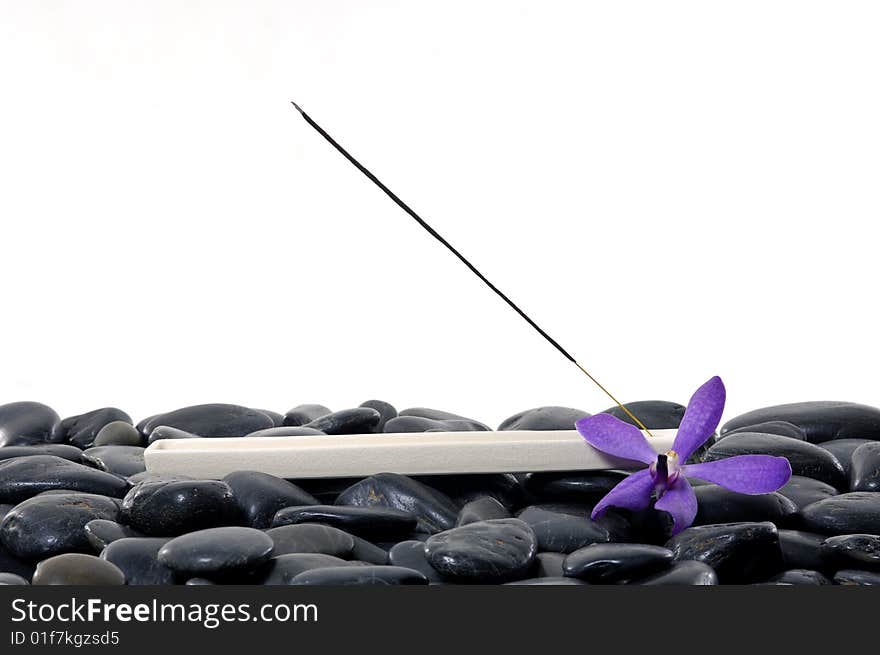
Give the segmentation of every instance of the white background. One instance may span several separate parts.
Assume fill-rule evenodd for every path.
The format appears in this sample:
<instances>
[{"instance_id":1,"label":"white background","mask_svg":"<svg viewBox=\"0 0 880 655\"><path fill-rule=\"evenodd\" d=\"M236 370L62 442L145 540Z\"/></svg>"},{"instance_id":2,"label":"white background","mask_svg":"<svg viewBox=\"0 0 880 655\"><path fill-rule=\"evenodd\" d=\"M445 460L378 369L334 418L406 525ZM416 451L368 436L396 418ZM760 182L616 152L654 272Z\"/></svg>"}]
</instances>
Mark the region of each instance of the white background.
<instances>
[{"instance_id":1,"label":"white background","mask_svg":"<svg viewBox=\"0 0 880 655\"><path fill-rule=\"evenodd\" d=\"M842 399L880 404L877 380L877 240L880 168L880 10L875 2L465 2L8 2L0 2L0 282L2 286L0 402L41 399L65 415L114 404L138 417L197 402L231 402L282 410L303 402L322 402L337 410L376 396L399 406L429 405L496 423L514 411L541 404L565 404L596 412L611 404L589 382L311 130L287 103L293 98L489 275L623 400L661 398L686 402L693 389L716 372L728 384L728 417L754 407L797 400Z\"/></svg>"}]
</instances>

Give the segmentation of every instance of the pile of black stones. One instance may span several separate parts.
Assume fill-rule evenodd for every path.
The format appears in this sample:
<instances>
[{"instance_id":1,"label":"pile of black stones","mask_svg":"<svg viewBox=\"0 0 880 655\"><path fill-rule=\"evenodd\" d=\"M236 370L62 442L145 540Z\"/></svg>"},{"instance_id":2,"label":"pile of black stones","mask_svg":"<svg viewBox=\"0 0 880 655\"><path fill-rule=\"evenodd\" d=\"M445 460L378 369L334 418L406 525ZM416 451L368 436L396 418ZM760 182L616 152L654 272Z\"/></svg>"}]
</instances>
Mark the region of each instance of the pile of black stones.
<instances>
[{"instance_id":1,"label":"pile of black stones","mask_svg":"<svg viewBox=\"0 0 880 655\"><path fill-rule=\"evenodd\" d=\"M789 458L794 476L776 493L748 497L692 479L700 507L693 526L671 537L671 519L665 512L613 510L599 520L590 520L591 507L627 474L618 470L407 477L390 471L361 479L287 480L256 471L238 471L218 480L158 476L144 471L144 447L159 439L300 435L458 431L482 431L490 428L476 420L439 410L414 408L399 412L387 402L375 400L335 412L321 405L299 405L285 414L228 404L200 404L149 417L134 425L130 416L117 408L102 408L62 420L52 408L32 401L0 405L0 584L197 585L222 584L307 585L488 584L539 585L621 584L658 585L770 584L775 585L880 585L880 409L848 402L808 402L762 408L729 420L693 459L709 461L742 454L765 453ZM563 407L542 407L520 412L501 423L499 430L568 430L586 411ZM628 406L651 429L677 428L686 408L670 401L641 401ZM628 421L618 408L605 411Z\"/></svg>"}]
</instances>

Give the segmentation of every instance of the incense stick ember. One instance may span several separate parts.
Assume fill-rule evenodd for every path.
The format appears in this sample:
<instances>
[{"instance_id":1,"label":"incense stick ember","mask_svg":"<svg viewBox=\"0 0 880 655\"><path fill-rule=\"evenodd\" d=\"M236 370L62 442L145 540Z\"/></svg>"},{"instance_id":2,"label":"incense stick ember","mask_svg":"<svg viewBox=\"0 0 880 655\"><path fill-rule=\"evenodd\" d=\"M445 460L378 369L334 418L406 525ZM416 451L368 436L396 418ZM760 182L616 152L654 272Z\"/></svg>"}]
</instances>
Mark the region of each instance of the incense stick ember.
<instances>
[{"instance_id":1,"label":"incense stick ember","mask_svg":"<svg viewBox=\"0 0 880 655\"><path fill-rule=\"evenodd\" d=\"M379 188L424 229L454 255L477 277L509 306L561 354L581 371L631 419L649 435L653 436L647 427L560 344L543 329L523 310L495 285L449 242L346 150L305 112L299 105L291 101L294 108L298 111L305 121L353 165Z\"/></svg>"}]
</instances>

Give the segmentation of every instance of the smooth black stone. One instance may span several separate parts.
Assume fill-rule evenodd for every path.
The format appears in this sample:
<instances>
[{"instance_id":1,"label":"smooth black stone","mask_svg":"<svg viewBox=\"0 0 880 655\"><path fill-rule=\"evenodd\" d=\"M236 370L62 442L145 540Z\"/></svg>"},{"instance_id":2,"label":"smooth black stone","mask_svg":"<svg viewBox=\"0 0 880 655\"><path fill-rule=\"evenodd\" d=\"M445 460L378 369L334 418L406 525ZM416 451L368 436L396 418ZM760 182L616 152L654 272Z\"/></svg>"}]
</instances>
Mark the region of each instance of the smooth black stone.
<instances>
[{"instance_id":1,"label":"smooth black stone","mask_svg":"<svg viewBox=\"0 0 880 655\"><path fill-rule=\"evenodd\" d=\"M60 493L37 496L22 502L9 512L0 524L0 539L7 550L18 559L37 560L66 552L91 552L92 548L84 529L86 524L95 519L117 520L119 512L119 502L115 499L99 495L76 493Z\"/></svg>"},{"instance_id":2,"label":"smooth black stone","mask_svg":"<svg viewBox=\"0 0 880 655\"><path fill-rule=\"evenodd\" d=\"M640 580L637 584L648 586L674 585L679 586L697 586L718 585L719 583L717 575L712 567L699 561L681 561L673 563L672 567L668 570Z\"/></svg>"},{"instance_id":3,"label":"smooth black stone","mask_svg":"<svg viewBox=\"0 0 880 655\"><path fill-rule=\"evenodd\" d=\"M192 477L177 474L173 475L169 474L161 474L148 471L145 471L128 477L128 481L133 486L142 482L167 482L187 480L192 480Z\"/></svg>"},{"instance_id":4,"label":"smooth black stone","mask_svg":"<svg viewBox=\"0 0 880 655\"><path fill-rule=\"evenodd\" d=\"M362 407L341 410L317 418L303 426L319 430L327 434L338 435L375 433L382 416L376 409Z\"/></svg>"},{"instance_id":5,"label":"smooth black stone","mask_svg":"<svg viewBox=\"0 0 880 655\"><path fill-rule=\"evenodd\" d=\"M563 565L567 555L560 553L546 552L537 554L532 572L533 577L564 577Z\"/></svg>"},{"instance_id":6,"label":"smooth black stone","mask_svg":"<svg viewBox=\"0 0 880 655\"><path fill-rule=\"evenodd\" d=\"M693 525L703 525L723 523L770 521L778 525L792 522L798 510L797 504L779 493L752 495L736 493L718 485L704 485L693 488L698 502L698 510Z\"/></svg>"},{"instance_id":7,"label":"smooth black stone","mask_svg":"<svg viewBox=\"0 0 880 655\"><path fill-rule=\"evenodd\" d=\"M505 586L558 586L581 585L588 584L583 581L578 579L567 577L537 577L505 583Z\"/></svg>"},{"instance_id":8,"label":"smooth black stone","mask_svg":"<svg viewBox=\"0 0 880 655\"><path fill-rule=\"evenodd\" d=\"M27 579L22 576L12 573L4 572L0 572L0 586L24 586L30 584Z\"/></svg>"},{"instance_id":9,"label":"smooth black stone","mask_svg":"<svg viewBox=\"0 0 880 655\"><path fill-rule=\"evenodd\" d=\"M573 430L577 420L591 415L587 412L579 409L557 406L543 406L520 412L504 420L498 427L498 431L515 430Z\"/></svg>"},{"instance_id":10,"label":"smooth black stone","mask_svg":"<svg viewBox=\"0 0 880 655\"><path fill-rule=\"evenodd\" d=\"M780 405L762 408L738 416L724 424L721 429L722 435L735 429L770 421L784 421L799 427L805 434L808 441L814 444L834 439L851 438L880 439L880 409L850 402L814 401Z\"/></svg>"},{"instance_id":11,"label":"smooth black stone","mask_svg":"<svg viewBox=\"0 0 880 655\"><path fill-rule=\"evenodd\" d=\"M99 430L91 445L96 447L101 446L119 445L124 446L143 446L145 442L142 435L138 431L131 423L123 420L116 420L108 423Z\"/></svg>"},{"instance_id":12,"label":"smooth black stone","mask_svg":"<svg viewBox=\"0 0 880 655\"><path fill-rule=\"evenodd\" d=\"M0 447L0 461L21 457L26 457L38 455L47 455L56 457L78 463L82 463L82 450L74 446L63 444L37 444L39 445L19 446L12 446Z\"/></svg>"},{"instance_id":13,"label":"smooth black stone","mask_svg":"<svg viewBox=\"0 0 880 655\"><path fill-rule=\"evenodd\" d=\"M411 433L434 432L454 432L483 431L488 429L482 424L465 419L448 419L442 420L416 416L399 416L386 422L383 429L384 433Z\"/></svg>"},{"instance_id":14,"label":"smooth black stone","mask_svg":"<svg viewBox=\"0 0 880 655\"><path fill-rule=\"evenodd\" d=\"M537 554L538 540L532 528L520 519L499 519L461 526L432 536L425 542L426 556L430 565L443 576L457 581L489 583L505 582L527 577Z\"/></svg>"},{"instance_id":15,"label":"smooth black stone","mask_svg":"<svg viewBox=\"0 0 880 655\"><path fill-rule=\"evenodd\" d=\"M344 491L356 483L360 482L363 478L353 477L347 477L343 478L316 478L294 479L290 481L303 489L320 501L318 504L329 504L334 503L339 495Z\"/></svg>"},{"instance_id":16,"label":"smooth black stone","mask_svg":"<svg viewBox=\"0 0 880 655\"><path fill-rule=\"evenodd\" d=\"M872 442L871 440L863 439L839 439L835 440L823 442L816 445L826 450L836 457L843 467L845 474L848 480L850 475L852 462L852 456L855 450L863 444Z\"/></svg>"},{"instance_id":17,"label":"smooth black stone","mask_svg":"<svg viewBox=\"0 0 880 655\"><path fill-rule=\"evenodd\" d=\"M275 544L274 555L277 556L290 553L320 553L344 559L350 559L355 548L355 542L354 537L346 532L333 527L317 524L299 524L276 527L265 531Z\"/></svg>"},{"instance_id":18,"label":"smooth black stone","mask_svg":"<svg viewBox=\"0 0 880 655\"><path fill-rule=\"evenodd\" d=\"M876 571L880 570L880 535L858 534L834 536L825 540L821 547L822 552L830 563L837 569L855 569Z\"/></svg>"},{"instance_id":19,"label":"smooth black stone","mask_svg":"<svg viewBox=\"0 0 880 655\"><path fill-rule=\"evenodd\" d=\"M148 445L163 439L199 439L203 437L188 431L183 430L168 426L160 425L153 429L147 438Z\"/></svg>"},{"instance_id":20,"label":"smooth black stone","mask_svg":"<svg viewBox=\"0 0 880 655\"><path fill-rule=\"evenodd\" d=\"M537 506L531 506L520 512L516 517L529 525L536 535L539 551L547 552L571 553L591 544L608 542L610 538L608 530L600 524L592 520L587 516L580 517L558 512L551 511Z\"/></svg>"},{"instance_id":21,"label":"smooth black stone","mask_svg":"<svg viewBox=\"0 0 880 655\"><path fill-rule=\"evenodd\" d=\"M276 427L280 427L284 425L284 420L285 416L278 412L272 410L268 410L260 408L256 410L268 416L273 422Z\"/></svg>"},{"instance_id":22,"label":"smooth black stone","mask_svg":"<svg viewBox=\"0 0 880 655\"><path fill-rule=\"evenodd\" d=\"M241 521L241 513L231 488L224 482L213 480L179 480L175 481L144 481L132 488L122 501L121 514L122 522L148 536L175 536L185 533L213 527L236 525Z\"/></svg>"},{"instance_id":23,"label":"smooth black stone","mask_svg":"<svg viewBox=\"0 0 880 655\"><path fill-rule=\"evenodd\" d=\"M462 506L472 501L486 496L494 498L510 510L522 506L524 498L524 492L518 479L513 474L491 473L489 474L474 474L419 476L415 478L420 482L449 496L458 507Z\"/></svg>"},{"instance_id":24,"label":"smooth black stone","mask_svg":"<svg viewBox=\"0 0 880 655\"><path fill-rule=\"evenodd\" d=\"M744 433L774 434L780 436L784 436L804 441L806 440L806 436L803 430L796 425L783 421L768 421L762 423L738 428L717 436L716 440L737 434Z\"/></svg>"},{"instance_id":25,"label":"smooth black stone","mask_svg":"<svg viewBox=\"0 0 880 655\"><path fill-rule=\"evenodd\" d=\"M101 471L54 456L46 455L39 455L0 461L0 501L19 502L43 492L55 489L117 497L123 496L129 488L129 482L115 475Z\"/></svg>"},{"instance_id":26,"label":"smooth black stone","mask_svg":"<svg viewBox=\"0 0 880 655\"><path fill-rule=\"evenodd\" d=\"M776 526L769 522L742 522L690 527L671 538L666 545L673 553L676 561L693 560L707 564L714 569L723 584L735 583L741 584L764 581L782 570L782 555Z\"/></svg>"},{"instance_id":27,"label":"smooth black stone","mask_svg":"<svg viewBox=\"0 0 880 655\"><path fill-rule=\"evenodd\" d=\"M18 558L11 553L3 546L2 539L2 533L0 533L0 572L17 575L29 581L33 574L35 566L34 562ZM1 526L3 521L0 521Z\"/></svg>"},{"instance_id":28,"label":"smooth black stone","mask_svg":"<svg viewBox=\"0 0 880 655\"><path fill-rule=\"evenodd\" d=\"M778 584L797 585L831 585L832 581L820 572L814 570L802 569L790 569L771 578L770 582Z\"/></svg>"},{"instance_id":29,"label":"smooth black stone","mask_svg":"<svg viewBox=\"0 0 880 655\"><path fill-rule=\"evenodd\" d=\"M407 568L419 571L431 582L442 582L443 578L428 562L424 542L413 540L406 540L398 543L391 548L389 552L389 561L391 565Z\"/></svg>"},{"instance_id":30,"label":"smooth black stone","mask_svg":"<svg viewBox=\"0 0 880 655\"><path fill-rule=\"evenodd\" d=\"M875 572L859 570L846 569L837 571L833 579L834 584L841 585L855 586L880 585L880 572Z\"/></svg>"},{"instance_id":31,"label":"smooth black stone","mask_svg":"<svg viewBox=\"0 0 880 655\"><path fill-rule=\"evenodd\" d=\"M83 449L91 447L101 429L108 424L115 421L122 421L131 425L132 418L119 408L107 407L63 419L55 427L53 439L60 442L67 442Z\"/></svg>"},{"instance_id":32,"label":"smooth black stone","mask_svg":"<svg viewBox=\"0 0 880 655\"><path fill-rule=\"evenodd\" d=\"M380 420L375 429L376 432L383 432L385 424L390 420L397 417L398 415L397 409L391 404L381 400L369 400L361 403L360 407L364 407L373 409L379 412L380 416Z\"/></svg>"},{"instance_id":33,"label":"smooth black stone","mask_svg":"<svg viewBox=\"0 0 880 655\"><path fill-rule=\"evenodd\" d=\"M318 500L296 485L286 480L266 473L254 471L236 471L225 476L223 480L231 489L247 525L254 528L262 529L270 527L274 517L279 510L287 507L319 504Z\"/></svg>"},{"instance_id":34,"label":"smooth black stone","mask_svg":"<svg viewBox=\"0 0 880 655\"><path fill-rule=\"evenodd\" d=\"M422 407L416 407L414 408L408 408L399 412L399 417L418 417L433 420L471 423L473 430L486 431L491 429L483 423L465 416L445 411Z\"/></svg>"},{"instance_id":35,"label":"smooth black stone","mask_svg":"<svg viewBox=\"0 0 880 655\"><path fill-rule=\"evenodd\" d=\"M880 493L870 492L850 492L813 503L801 510L801 521L807 530L829 535L852 534L880 534Z\"/></svg>"},{"instance_id":36,"label":"smooth black stone","mask_svg":"<svg viewBox=\"0 0 880 655\"><path fill-rule=\"evenodd\" d=\"M283 422L283 426L302 426L322 416L332 413L330 409L322 405L316 404L305 404L294 407L285 414Z\"/></svg>"},{"instance_id":37,"label":"smooth black stone","mask_svg":"<svg viewBox=\"0 0 880 655\"><path fill-rule=\"evenodd\" d=\"M212 581L205 578L197 577L188 579L185 583L185 586L214 586L216 583Z\"/></svg>"},{"instance_id":38,"label":"smooth black stone","mask_svg":"<svg viewBox=\"0 0 880 655\"><path fill-rule=\"evenodd\" d=\"M840 489L846 488L847 480L842 465L831 453L813 444L795 439L774 435L747 433L741 433L732 438L726 438L711 446L703 457L704 461L714 461L744 454L768 454L787 458L791 464L792 474L816 479Z\"/></svg>"},{"instance_id":39,"label":"smooth black stone","mask_svg":"<svg viewBox=\"0 0 880 655\"><path fill-rule=\"evenodd\" d=\"M84 529L87 538L93 549L98 553L111 543L120 539L142 537L142 534L130 528L115 521L104 519L95 519L85 524Z\"/></svg>"},{"instance_id":40,"label":"smooth black stone","mask_svg":"<svg viewBox=\"0 0 880 655\"><path fill-rule=\"evenodd\" d=\"M110 445L112 446L99 446L90 448L84 451L82 455L84 462L100 470L125 477L146 471L144 460L144 447L134 446Z\"/></svg>"},{"instance_id":41,"label":"smooth black stone","mask_svg":"<svg viewBox=\"0 0 880 655\"><path fill-rule=\"evenodd\" d=\"M249 438L254 437L277 437L298 436L321 435L326 434L320 430L303 426L280 426L256 431L245 436Z\"/></svg>"},{"instance_id":42,"label":"smooth black stone","mask_svg":"<svg viewBox=\"0 0 880 655\"><path fill-rule=\"evenodd\" d=\"M570 500L596 503L630 474L624 471L604 470L602 471L580 472L574 471L568 472L530 473L525 476L523 484L526 490L535 496L542 499Z\"/></svg>"},{"instance_id":43,"label":"smooth black stone","mask_svg":"<svg viewBox=\"0 0 880 655\"><path fill-rule=\"evenodd\" d=\"M358 561L374 565L385 565L389 563L389 555L388 551L365 539L355 535L351 535L354 541L354 547L350 556L351 561Z\"/></svg>"},{"instance_id":44,"label":"smooth black stone","mask_svg":"<svg viewBox=\"0 0 880 655\"><path fill-rule=\"evenodd\" d=\"M229 404L216 403L185 407L166 413L153 416L138 429L147 437L159 425L176 428L203 437L240 437L261 429L274 427L275 423L273 419L261 411L241 406Z\"/></svg>"},{"instance_id":45,"label":"smooth black stone","mask_svg":"<svg viewBox=\"0 0 880 655\"><path fill-rule=\"evenodd\" d=\"M0 447L31 445L49 442L58 442L62 440L53 436L53 431L60 419L57 413L49 407L40 403L29 401L22 401L0 405Z\"/></svg>"},{"instance_id":46,"label":"smooth black stone","mask_svg":"<svg viewBox=\"0 0 880 655\"><path fill-rule=\"evenodd\" d=\"M657 400L631 402L623 405L632 413L649 429L673 429L678 428L686 410L685 406L673 402ZM635 425L637 424L619 407L615 406L605 410L601 413L610 414L625 422Z\"/></svg>"},{"instance_id":47,"label":"smooth black stone","mask_svg":"<svg viewBox=\"0 0 880 655\"><path fill-rule=\"evenodd\" d=\"M820 548L826 536L798 530L778 530L784 568L789 569L799 569L826 570L828 564L825 552Z\"/></svg>"},{"instance_id":48,"label":"smooth black stone","mask_svg":"<svg viewBox=\"0 0 880 655\"><path fill-rule=\"evenodd\" d=\"M92 555L77 553L64 553L42 561L37 566L31 583L36 586L43 585L89 585L108 586L125 584L125 577L123 572L115 565Z\"/></svg>"},{"instance_id":49,"label":"smooth black stone","mask_svg":"<svg viewBox=\"0 0 880 655\"><path fill-rule=\"evenodd\" d=\"M789 499L800 509L816 501L838 495L837 489L823 482L810 478L799 476L792 476L787 484L779 489L777 493Z\"/></svg>"},{"instance_id":50,"label":"smooth black stone","mask_svg":"<svg viewBox=\"0 0 880 655\"><path fill-rule=\"evenodd\" d=\"M138 538L126 537L113 541L100 554L101 558L114 564L124 573L127 585L133 586L152 585L172 585L176 583L177 577L174 571L158 561L159 550L168 542L168 538Z\"/></svg>"},{"instance_id":51,"label":"smooth black stone","mask_svg":"<svg viewBox=\"0 0 880 655\"><path fill-rule=\"evenodd\" d=\"M460 511L456 521L456 527L481 521L507 518L511 518L511 514L499 501L492 497L485 496L465 504Z\"/></svg>"},{"instance_id":52,"label":"smooth black stone","mask_svg":"<svg viewBox=\"0 0 880 655\"><path fill-rule=\"evenodd\" d=\"M417 527L418 518L412 513L389 507L351 507L335 505L314 505L284 508L277 512L272 522L272 528L284 525L306 523L319 523L332 526L354 534L375 539L388 540L407 535Z\"/></svg>"},{"instance_id":53,"label":"smooth black stone","mask_svg":"<svg viewBox=\"0 0 880 655\"><path fill-rule=\"evenodd\" d=\"M606 514L595 521L591 519L593 504L570 503L554 502L552 503L543 503L530 506L549 512L571 516L581 521L590 523L600 527L607 531L609 538L605 541L620 542L632 542L631 534L632 530L628 520L614 508L610 508Z\"/></svg>"},{"instance_id":54,"label":"smooth black stone","mask_svg":"<svg viewBox=\"0 0 880 655\"><path fill-rule=\"evenodd\" d=\"M283 555L272 557L262 570L259 579L259 584L270 586L289 585L298 574L314 569L350 565L350 563L339 558L319 553L291 553Z\"/></svg>"},{"instance_id":55,"label":"smooth black stone","mask_svg":"<svg viewBox=\"0 0 880 655\"><path fill-rule=\"evenodd\" d=\"M850 491L876 492L880 491L880 442L872 442L861 446L853 452L850 479Z\"/></svg>"},{"instance_id":56,"label":"smooth black stone","mask_svg":"<svg viewBox=\"0 0 880 655\"><path fill-rule=\"evenodd\" d=\"M175 572L183 574L200 575L226 574L253 571L269 560L273 553L274 545L273 539L266 533L253 528L243 527L219 527L192 532L170 539L158 552L158 561Z\"/></svg>"},{"instance_id":57,"label":"smooth black stone","mask_svg":"<svg viewBox=\"0 0 880 655\"><path fill-rule=\"evenodd\" d=\"M417 571L410 569L394 566L353 566L349 565L312 569L299 574L291 580L290 585L360 585L364 586L413 585L424 585L429 584L427 578Z\"/></svg>"},{"instance_id":58,"label":"smooth black stone","mask_svg":"<svg viewBox=\"0 0 880 655\"><path fill-rule=\"evenodd\" d=\"M660 546L641 544L604 543L591 545L573 552L566 557L563 566L564 575L581 579L594 584L612 584L645 577L666 570L673 564L673 552Z\"/></svg>"},{"instance_id":59,"label":"smooth black stone","mask_svg":"<svg viewBox=\"0 0 880 655\"><path fill-rule=\"evenodd\" d=\"M335 504L362 507L389 507L413 513L418 518L417 531L431 534L454 527L459 508L449 497L437 490L406 476L392 473L381 473L361 480L342 492L337 498Z\"/></svg>"}]
</instances>

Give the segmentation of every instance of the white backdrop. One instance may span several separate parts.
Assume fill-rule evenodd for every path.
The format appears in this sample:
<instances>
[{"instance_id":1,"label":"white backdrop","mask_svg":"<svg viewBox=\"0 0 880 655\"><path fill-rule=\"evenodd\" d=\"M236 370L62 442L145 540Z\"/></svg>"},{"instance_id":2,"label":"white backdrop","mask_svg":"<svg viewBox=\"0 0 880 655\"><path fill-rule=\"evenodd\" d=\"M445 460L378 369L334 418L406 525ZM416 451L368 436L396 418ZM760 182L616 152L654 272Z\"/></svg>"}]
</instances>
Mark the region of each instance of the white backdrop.
<instances>
[{"instance_id":1,"label":"white backdrop","mask_svg":"<svg viewBox=\"0 0 880 655\"><path fill-rule=\"evenodd\" d=\"M684 402L702 381L719 373L728 385L728 417L756 406L807 399L843 399L880 404L877 371L877 241L880 117L880 9L875 2L412 2L0 2L0 278L2 285L0 401L39 399L65 414L116 404L136 417L197 402L232 402L281 410L306 401L342 408L375 396L404 406L431 405L495 423L515 411L540 404L566 404L597 412L610 404L589 382L311 130L287 103L294 99L489 275L623 400L662 398Z\"/></svg>"}]
</instances>

